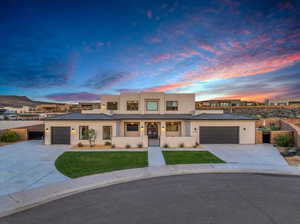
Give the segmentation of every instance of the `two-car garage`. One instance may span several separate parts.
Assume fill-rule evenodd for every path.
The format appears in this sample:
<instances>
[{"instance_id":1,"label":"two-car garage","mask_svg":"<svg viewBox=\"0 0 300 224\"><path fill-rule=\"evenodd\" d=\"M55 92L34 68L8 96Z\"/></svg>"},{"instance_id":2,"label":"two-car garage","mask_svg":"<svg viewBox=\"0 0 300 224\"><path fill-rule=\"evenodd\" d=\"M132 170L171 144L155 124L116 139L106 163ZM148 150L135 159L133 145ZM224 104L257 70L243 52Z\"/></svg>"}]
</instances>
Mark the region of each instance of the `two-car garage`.
<instances>
[{"instance_id":1,"label":"two-car garage","mask_svg":"<svg viewBox=\"0 0 300 224\"><path fill-rule=\"evenodd\" d=\"M51 127L51 144L70 144L70 127Z\"/></svg>"},{"instance_id":2,"label":"two-car garage","mask_svg":"<svg viewBox=\"0 0 300 224\"><path fill-rule=\"evenodd\" d=\"M199 127L199 142L202 144L239 144L239 126L203 126Z\"/></svg>"}]
</instances>

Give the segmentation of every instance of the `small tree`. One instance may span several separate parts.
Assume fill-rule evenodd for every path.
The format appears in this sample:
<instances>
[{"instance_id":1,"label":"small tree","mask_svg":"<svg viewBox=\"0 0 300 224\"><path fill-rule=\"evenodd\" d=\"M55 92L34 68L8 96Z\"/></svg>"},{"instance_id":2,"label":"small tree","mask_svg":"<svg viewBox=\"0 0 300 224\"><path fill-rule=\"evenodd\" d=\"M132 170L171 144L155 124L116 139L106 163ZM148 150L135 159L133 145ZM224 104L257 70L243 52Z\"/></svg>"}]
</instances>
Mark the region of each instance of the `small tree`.
<instances>
[{"instance_id":1,"label":"small tree","mask_svg":"<svg viewBox=\"0 0 300 224\"><path fill-rule=\"evenodd\" d=\"M288 147L293 146L293 136L292 136L288 134L278 134L280 135L276 136L275 140L274 138L276 144L281 147Z\"/></svg>"},{"instance_id":2,"label":"small tree","mask_svg":"<svg viewBox=\"0 0 300 224\"><path fill-rule=\"evenodd\" d=\"M19 140L20 140L20 135L17 133L13 131L8 131L4 132L1 136L1 141L6 142L15 142Z\"/></svg>"},{"instance_id":3,"label":"small tree","mask_svg":"<svg viewBox=\"0 0 300 224\"><path fill-rule=\"evenodd\" d=\"M89 129L88 132L88 136L89 142L91 147L95 145L96 135L96 133L94 129Z\"/></svg>"}]
</instances>

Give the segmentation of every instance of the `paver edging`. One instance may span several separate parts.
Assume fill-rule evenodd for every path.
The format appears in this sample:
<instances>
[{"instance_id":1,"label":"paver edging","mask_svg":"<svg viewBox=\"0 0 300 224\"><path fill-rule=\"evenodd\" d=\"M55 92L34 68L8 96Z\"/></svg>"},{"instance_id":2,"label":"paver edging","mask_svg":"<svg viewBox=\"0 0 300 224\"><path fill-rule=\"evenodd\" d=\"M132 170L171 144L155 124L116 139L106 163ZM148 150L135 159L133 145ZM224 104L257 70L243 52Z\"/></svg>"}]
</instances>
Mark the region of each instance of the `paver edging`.
<instances>
[{"instance_id":1,"label":"paver edging","mask_svg":"<svg viewBox=\"0 0 300 224\"><path fill-rule=\"evenodd\" d=\"M141 168L117 171L106 173L93 175L79 178L65 181L55 184L46 185L33 189L22 192L13 193L8 195L0 196L0 218L9 215L43 204L75 194L86 191L109 186L116 184L124 183L151 178L176 175L178 175L208 173L259 173L266 174L289 175L295 175L300 176L300 172L291 170L281 170L272 169L272 167L264 169L230 168L222 167L212 164L195 164L191 165L173 165L157 167L153 167Z\"/></svg>"}]
</instances>

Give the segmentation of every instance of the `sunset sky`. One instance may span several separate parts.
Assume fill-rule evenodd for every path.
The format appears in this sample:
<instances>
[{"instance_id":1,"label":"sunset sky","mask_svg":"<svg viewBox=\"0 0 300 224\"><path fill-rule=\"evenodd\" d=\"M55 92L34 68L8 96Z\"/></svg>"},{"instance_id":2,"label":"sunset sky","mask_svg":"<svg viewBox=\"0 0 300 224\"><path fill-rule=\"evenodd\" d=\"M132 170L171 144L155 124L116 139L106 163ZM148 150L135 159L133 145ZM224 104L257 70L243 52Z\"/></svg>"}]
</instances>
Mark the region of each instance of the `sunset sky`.
<instances>
[{"instance_id":1,"label":"sunset sky","mask_svg":"<svg viewBox=\"0 0 300 224\"><path fill-rule=\"evenodd\" d=\"M25 95L32 99L64 102L98 100L100 94L116 94L121 92L144 91L163 91L173 93L195 92L198 100L221 98L238 98L262 101L266 98L300 96L300 0L289 1L267 0L213 0L209 1L175 0L154 0L150 1L135 0L101 0L96 1L62 0L41 1L19 0L1 0L0 5L0 94Z\"/></svg>"}]
</instances>

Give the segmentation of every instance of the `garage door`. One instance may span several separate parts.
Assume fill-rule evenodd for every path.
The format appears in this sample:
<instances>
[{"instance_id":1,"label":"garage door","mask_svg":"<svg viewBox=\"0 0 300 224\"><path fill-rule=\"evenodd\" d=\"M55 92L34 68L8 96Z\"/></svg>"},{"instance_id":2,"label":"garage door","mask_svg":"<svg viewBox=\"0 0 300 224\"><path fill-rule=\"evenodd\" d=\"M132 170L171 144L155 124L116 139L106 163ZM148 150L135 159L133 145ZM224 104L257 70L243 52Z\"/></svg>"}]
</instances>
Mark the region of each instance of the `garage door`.
<instances>
[{"instance_id":1,"label":"garage door","mask_svg":"<svg viewBox=\"0 0 300 224\"><path fill-rule=\"evenodd\" d=\"M199 133L200 139L200 144L239 144L239 127L237 126L230 127L226 126L207 126L205 127L200 127L200 135Z\"/></svg>"},{"instance_id":2,"label":"garage door","mask_svg":"<svg viewBox=\"0 0 300 224\"><path fill-rule=\"evenodd\" d=\"M70 144L70 127L52 127L51 130L51 144Z\"/></svg>"}]
</instances>

